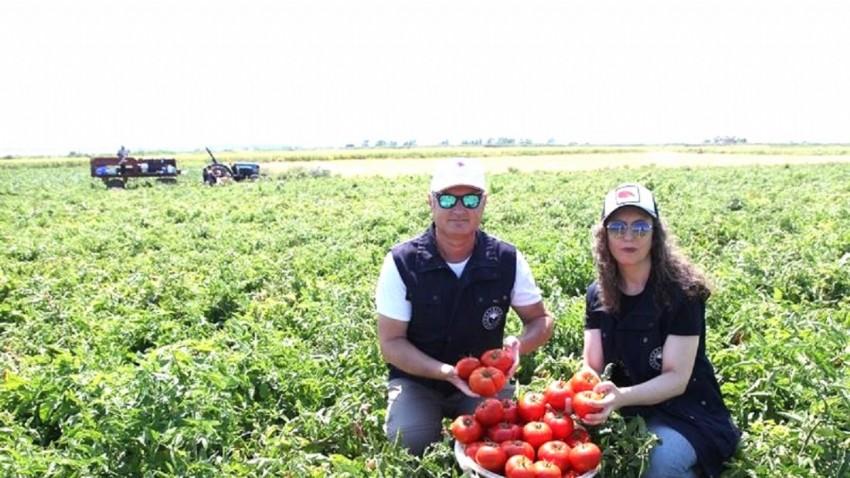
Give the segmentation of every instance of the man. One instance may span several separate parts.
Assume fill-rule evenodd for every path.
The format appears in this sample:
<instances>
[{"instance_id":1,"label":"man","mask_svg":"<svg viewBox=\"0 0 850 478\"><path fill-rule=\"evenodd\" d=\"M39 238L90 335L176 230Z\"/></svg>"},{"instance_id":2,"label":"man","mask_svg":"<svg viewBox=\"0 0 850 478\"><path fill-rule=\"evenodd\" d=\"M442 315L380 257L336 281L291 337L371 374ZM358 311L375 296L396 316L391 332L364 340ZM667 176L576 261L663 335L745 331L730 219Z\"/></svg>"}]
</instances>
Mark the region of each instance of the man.
<instances>
[{"instance_id":1,"label":"man","mask_svg":"<svg viewBox=\"0 0 850 478\"><path fill-rule=\"evenodd\" d=\"M513 246L479 230L487 198L484 172L480 162L463 157L439 162L434 173L428 198L433 220L431 227L420 236L392 248L385 258L377 284L376 299L380 348L389 368L388 401L386 432L389 440L397 440L413 454L421 455L429 444L442 440L442 419L472 412L481 400L457 374L454 365L462 356L479 356L488 349L506 347L514 355L514 366L508 374L513 375L521 355L534 351L549 339L553 331L554 319L545 308L527 262ZM523 323L520 337L504 337L505 320L510 307L514 310ZM500 394L500 398L512 397L514 388L509 384Z\"/></svg>"}]
</instances>

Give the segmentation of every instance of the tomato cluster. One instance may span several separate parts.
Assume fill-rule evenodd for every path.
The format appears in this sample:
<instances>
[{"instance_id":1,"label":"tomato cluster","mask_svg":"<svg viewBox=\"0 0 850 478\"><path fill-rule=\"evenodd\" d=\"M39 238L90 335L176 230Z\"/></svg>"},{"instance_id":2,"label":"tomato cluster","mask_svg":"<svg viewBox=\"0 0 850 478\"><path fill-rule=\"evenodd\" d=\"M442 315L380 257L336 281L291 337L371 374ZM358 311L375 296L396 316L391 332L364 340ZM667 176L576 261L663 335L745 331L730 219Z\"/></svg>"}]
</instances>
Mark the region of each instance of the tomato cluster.
<instances>
[{"instance_id":1,"label":"tomato cluster","mask_svg":"<svg viewBox=\"0 0 850 478\"><path fill-rule=\"evenodd\" d=\"M591 441L587 431L575 422L573 414L579 419L588 413L597 412L585 402L592 395L601 398L591 390L599 380L593 373L580 371L568 380L557 380L550 382L543 392L527 391L517 400L509 399L485 398L472 414L458 416L451 424L451 433L457 441L464 445L464 453L481 467L493 473L504 475L508 478L557 478L576 477L596 469L601 461L602 453L599 447Z\"/></svg>"},{"instance_id":2,"label":"tomato cluster","mask_svg":"<svg viewBox=\"0 0 850 478\"><path fill-rule=\"evenodd\" d=\"M459 377L467 381L472 391L484 397L493 397L504 387L507 381L506 375L513 365L513 357L509 350L498 348L485 351L480 358L472 357L464 357L457 362L455 367Z\"/></svg>"}]
</instances>

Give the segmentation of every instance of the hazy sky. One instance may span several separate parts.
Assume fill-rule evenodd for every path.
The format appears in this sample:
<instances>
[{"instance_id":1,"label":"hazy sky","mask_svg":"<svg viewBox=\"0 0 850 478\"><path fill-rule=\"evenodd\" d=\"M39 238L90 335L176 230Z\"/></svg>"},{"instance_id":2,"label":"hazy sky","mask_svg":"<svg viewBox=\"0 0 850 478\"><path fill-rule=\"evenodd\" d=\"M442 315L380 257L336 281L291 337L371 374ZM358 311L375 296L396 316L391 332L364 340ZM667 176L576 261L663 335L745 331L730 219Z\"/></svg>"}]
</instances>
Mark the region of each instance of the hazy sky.
<instances>
[{"instance_id":1,"label":"hazy sky","mask_svg":"<svg viewBox=\"0 0 850 478\"><path fill-rule=\"evenodd\" d=\"M386 0L223 1L219 0L1 0L0 5L0 154L114 152L122 143L132 150L278 145L310 147L415 140L421 145L503 137L565 143L698 143L718 135L744 137L750 142L850 142L850 4L845 0L578 1Z\"/></svg>"}]
</instances>

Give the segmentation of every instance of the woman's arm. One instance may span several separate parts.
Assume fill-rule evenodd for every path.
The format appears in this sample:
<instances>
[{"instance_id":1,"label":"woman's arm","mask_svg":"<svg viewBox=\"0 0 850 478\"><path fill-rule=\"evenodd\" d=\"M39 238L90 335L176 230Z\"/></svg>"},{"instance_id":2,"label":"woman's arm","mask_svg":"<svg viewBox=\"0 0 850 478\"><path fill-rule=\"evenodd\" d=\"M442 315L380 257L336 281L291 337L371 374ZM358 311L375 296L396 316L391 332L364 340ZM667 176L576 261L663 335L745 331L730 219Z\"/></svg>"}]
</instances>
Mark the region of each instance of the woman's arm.
<instances>
[{"instance_id":1,"label":"woman's arm","mask_svg":"<svg viewBox=\"0 0 850 478\"><path fill-rule=\"evenodd\" d=\"M669 335L664 345L662 353L662 370L660 375L638 385L620 388L609 381L598 384L593 390L605 396L600 400L592 401L591 404L602 408L601 413L587 415L583 421L588 424L594 425L603 423L612 412L623 407L634 406L645 406L654 405L684 393L692 374L699 343L699 336L683 336Z\"/></svg>"}]
</instances>

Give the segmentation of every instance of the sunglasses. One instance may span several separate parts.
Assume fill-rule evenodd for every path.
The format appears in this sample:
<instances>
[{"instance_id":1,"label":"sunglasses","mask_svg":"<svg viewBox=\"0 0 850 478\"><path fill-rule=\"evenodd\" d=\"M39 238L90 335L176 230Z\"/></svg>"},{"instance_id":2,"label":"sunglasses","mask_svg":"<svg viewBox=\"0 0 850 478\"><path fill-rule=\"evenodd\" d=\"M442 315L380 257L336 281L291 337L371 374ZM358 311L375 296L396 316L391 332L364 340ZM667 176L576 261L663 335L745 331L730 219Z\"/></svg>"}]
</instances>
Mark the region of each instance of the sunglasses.
<instances>
[{"instance_id":1,"label":"sunglasses","mask_svg":"<svg viewBox=\"0 0 850 478\"><path fill-rule=\"evenodd\" d=\"M482 193L470 193L459 196L446 193L434 193L434 196L437 200L438 205L443 209L451 209L460 201L463 206L468 209L475 209L479 207L481 203L482 197Z\"/></svg>"},{"instance_id":2,"label":"sunglasses","mask_svg":"<svg viewBox=\"0 0 850 478\"><path fill-rule=\"evenodd\" d=\"M611 221L606 226L609 235L615 237L621 238L626 236L630 231L633 237L646 237L653 228L652 224L642 221L637 221L629 225L622 221Z\"/></svg>"}]
</instances>

